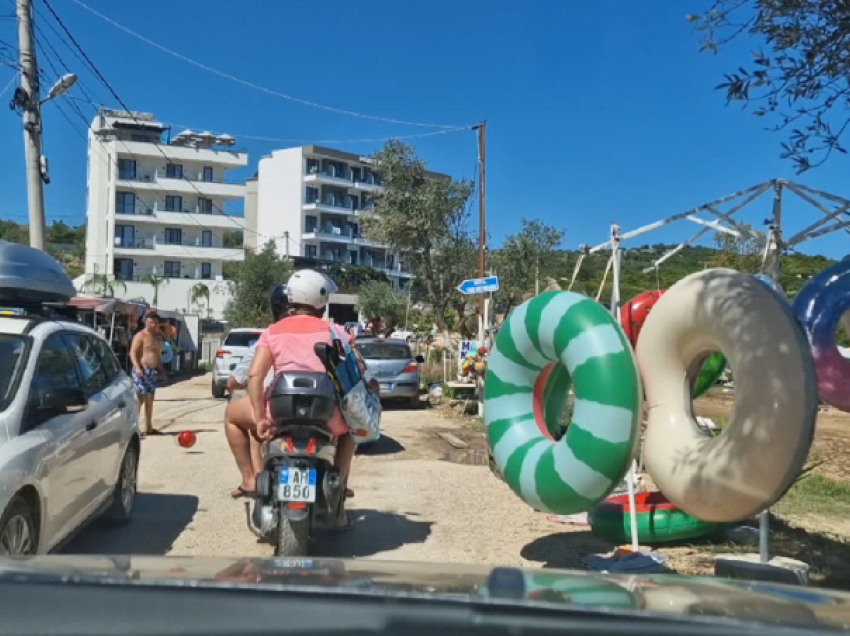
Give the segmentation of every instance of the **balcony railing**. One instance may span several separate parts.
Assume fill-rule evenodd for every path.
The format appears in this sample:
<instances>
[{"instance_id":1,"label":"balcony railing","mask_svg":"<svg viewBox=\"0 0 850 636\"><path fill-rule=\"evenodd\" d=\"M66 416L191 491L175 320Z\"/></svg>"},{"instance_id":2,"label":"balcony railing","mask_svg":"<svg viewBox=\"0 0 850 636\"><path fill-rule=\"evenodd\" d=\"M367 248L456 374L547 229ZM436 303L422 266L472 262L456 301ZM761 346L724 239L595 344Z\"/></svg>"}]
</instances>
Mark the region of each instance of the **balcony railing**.
<instances>
[{"instance_id":1,"label":"balcony railing","mask_svg":"<svg viewBox=\"0 0 850 636\"><path fill-rule=\"evenodd\" d=\"M160 208L158 203L152 207L138 204L133 208L118 206L116 208L116 214L124 214L142 216L154 216L158 213L181 213L207 215L230 216L238 218L243 218L245 214L223 214L219 209L214 207L211 212L200 207L202 206L184 207L180 209L168 209Z\"/></svg>"},{"instance_id":2,"label":"balcony railing","mask_svg":"<svg viewBox=\"0 0 850 636\"><path fill-rule=\"evenodd\" d=\"M142 172L137 169L136 173L122 172L119 171L118 180L145 183L156 183L158 179L172 179L188 181L198 183L210 183L234 185L244 185L243 181L235 177L220 179L204 179L203 176L184 170L182 176L178 174L169 175L166 171L160 170L152 172L154 173Z\"/></svg>"},{"instance_id":3,"label":"balcony railing","mask_svg":"<svg viewBox=\"0 0 850 636\"><path fill-rule=\"evenodd\" d=\"M203 281L215 281L215 275L211 273L211 275L206 277L201 275L189 274L184 273L179 276L165 274L162 270L144 269L134 269L132 276L126 276L119 272L115 272L115 278L122 281L143 282L148 282L148 277L152 274L162 278L176 278ZM187 267L193 268L192 264Z\"/></svg>"},{"instance_id":4,"label":"balcony railing","mask_svg":"<svg viewBox=\"0 0 850 636\"><path fill-rule=\"evenodd\" d=\"M354 179L354 173L351 171L343 171L343 172L327 169L323 169L319 167L309 167L306 172L307 176L312 175L323 176L344 181L350 182L355 185L381 186L383 185L378 177L371 175L366 179Z\"/></svg>"},{"instance_id":5,"label":"balcony railing","mask_svg":"<svg viewBox=\"0 0 850 636\"><path fill-rule=\"evenodd\" d=\"M176 246L217 249L229 249L242 250L243 246L224 245L223 241L219 239L214 239L209 242L204 242L203 237L183 237L179 241L162 239L155 237L151 238L135 239L131 241L127 241L117 236L115 242L115 248L132 249L156 249L157 246Z\"/></svg>"}]
</instances>

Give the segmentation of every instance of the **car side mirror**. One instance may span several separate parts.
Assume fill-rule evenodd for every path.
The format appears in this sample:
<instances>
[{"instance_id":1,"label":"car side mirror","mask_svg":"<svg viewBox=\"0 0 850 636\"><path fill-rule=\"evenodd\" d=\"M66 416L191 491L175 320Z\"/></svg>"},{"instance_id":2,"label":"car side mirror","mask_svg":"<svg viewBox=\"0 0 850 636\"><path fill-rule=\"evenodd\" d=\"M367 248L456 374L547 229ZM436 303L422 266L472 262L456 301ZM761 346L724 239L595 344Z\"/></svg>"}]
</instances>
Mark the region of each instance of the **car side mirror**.
<instances>
[{"instance_id":1,"label":"car side mirror","mask_svg":"<svg viewBox=\"0 0 850 636\"><path fill-rule=\"evenodd\" d=\"M88 400L85 392L81 388L67 387L48 390L44 392L38 406L39 410L45 410L57 413L75 413L80 412L86 409L88 405Z\"/></svg>"},{"instance_id":2,"label":"car side mirror","mask_svg":"<svg viewBox=\"0 0 850 636\"><path fill-rule=\"evenodd\" d=\"M420 355L417 355L415 359L418 364L422 364L426 361L425 360L424 356Z\"/></svg>"}]
</instances>

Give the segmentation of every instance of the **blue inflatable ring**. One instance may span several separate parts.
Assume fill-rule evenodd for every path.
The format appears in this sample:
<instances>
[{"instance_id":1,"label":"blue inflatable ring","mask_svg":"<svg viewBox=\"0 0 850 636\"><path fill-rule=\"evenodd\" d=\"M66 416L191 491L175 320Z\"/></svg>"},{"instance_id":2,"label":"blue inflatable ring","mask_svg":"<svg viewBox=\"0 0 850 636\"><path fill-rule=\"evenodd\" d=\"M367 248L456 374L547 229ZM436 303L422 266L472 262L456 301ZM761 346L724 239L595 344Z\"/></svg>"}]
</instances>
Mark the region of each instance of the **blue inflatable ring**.
<instances>
[{"instance_id":1,"label":"blue inflatable ring","mask_svg":"<svg viewBox=\"0 0 850 636\"><path fill-rule=\"evenodd\" d=\"M173 360L174 354L174 350L172 346L169 342L165 341L164 340L161 352L161 360L163 364L168 364Z\"/></svg>"}]
</instances>

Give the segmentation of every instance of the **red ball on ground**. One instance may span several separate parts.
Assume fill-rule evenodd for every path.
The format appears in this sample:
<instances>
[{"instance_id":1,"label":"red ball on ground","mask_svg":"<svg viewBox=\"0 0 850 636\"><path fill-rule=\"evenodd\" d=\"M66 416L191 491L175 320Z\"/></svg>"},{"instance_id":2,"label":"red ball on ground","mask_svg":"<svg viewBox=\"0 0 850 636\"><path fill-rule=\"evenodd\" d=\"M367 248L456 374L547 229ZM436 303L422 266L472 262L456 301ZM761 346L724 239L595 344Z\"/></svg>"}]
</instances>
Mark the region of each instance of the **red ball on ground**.
<instances>
[{"instance_id":1,"label":"red ball on ground","mask_svg":"<svg viewBox=\"0 0 850 636\"><path fill-rule=\"evenodd\" d=\"M177 442L181 447L186 448L190 448L196 444L197 438L196 434L192 431L185 430L179 433L177 437Z\"/></svg>"}]
</instances>

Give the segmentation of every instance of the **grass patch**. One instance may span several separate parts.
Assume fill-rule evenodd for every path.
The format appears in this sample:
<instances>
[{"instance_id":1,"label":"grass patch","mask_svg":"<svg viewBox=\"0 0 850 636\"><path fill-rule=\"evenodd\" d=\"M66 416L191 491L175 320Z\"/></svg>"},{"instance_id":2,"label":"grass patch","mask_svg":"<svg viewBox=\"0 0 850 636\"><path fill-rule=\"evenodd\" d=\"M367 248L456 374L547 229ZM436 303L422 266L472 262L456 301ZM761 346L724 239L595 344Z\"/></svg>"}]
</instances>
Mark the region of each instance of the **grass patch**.
<instances>
[{"instance_id":1,"label":"grass patch","mask_svg":"<svg viewBox=\"0 0 850 636\"><path fill-rule=\"evenodd\" d=\"M826 518L850 518L850 482L836 480L814 472L801 477L775 507L777 513L789 515L814 515Z\"/></svg>"}]
</instances>

